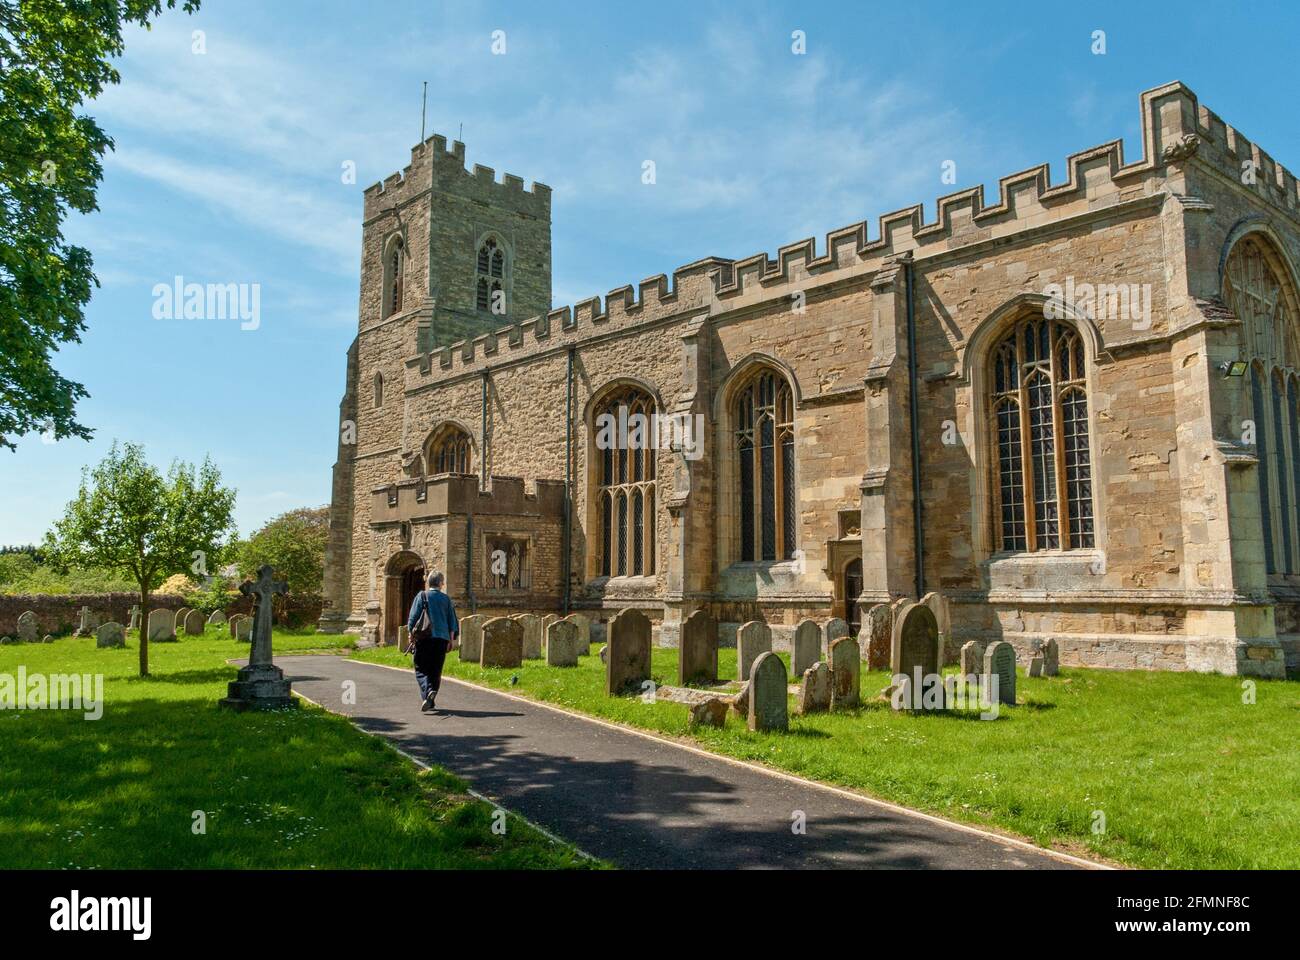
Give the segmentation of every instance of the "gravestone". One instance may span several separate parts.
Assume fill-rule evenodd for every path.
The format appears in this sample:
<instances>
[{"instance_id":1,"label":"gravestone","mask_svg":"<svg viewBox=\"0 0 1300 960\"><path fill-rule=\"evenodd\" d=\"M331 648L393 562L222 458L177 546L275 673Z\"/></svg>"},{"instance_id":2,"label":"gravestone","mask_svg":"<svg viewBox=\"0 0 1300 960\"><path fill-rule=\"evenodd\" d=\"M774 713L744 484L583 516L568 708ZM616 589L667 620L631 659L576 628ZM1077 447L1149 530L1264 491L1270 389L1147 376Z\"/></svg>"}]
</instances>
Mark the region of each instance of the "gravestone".
<instances>
[{"instance_id":1,"label":"gravestone","mask_svg":"<svg viewBox=\"0 0 1300 960\"><path fill-rule=\"evenodd\" d=\"M137 631L140 629L140 607L137 603L130 608L129 621L128 625L130 630Z\"/></svg>"},{"instance_id":2,"label":"gravestone","mask_svg":"<svg viewBox=\"0 0 1300 960\"><path fill-rule=\"evenodd\" d=\"M76 636L83 636L87 637L96 633L100 624L98 615L93 612L89 606L83 606L80 611L80 616L79 625L76 632Z\"/></svg>"},{"instance_id":3,"label":"gravestone","mask_svg":"<svg viewBox=\"0 0 1300 960\"><path fill-rule=\"evenodd\" d=\"M891 704L895 709L908 710L941 709L943 704L941 673L940 641L933 609L926 605L908 603L895 612L891 648L890 670L896 684L903 684L902 696L891 696Z\"/></svg>"},{"instance_id":4,"label":"gravestone","mask_svg":"<svg viewBox=\"0 0 1300 960\"><path fill-rule=\"evenodd\" d=\"M174 612L174 631L179 634L184 631L185 618L191 610L187 607L183 607Z\"/></svg>"},{"instance_id":5,"label":"gravestone","mask_svg":"<svg viewBox=\"0 0 1300 960\"><path fill-rule=\"evenodd\" d=\"M1006 641L996 641L987 647L984 657L984 673L998 677L998 699L1000 703L1011 705L1016 704L1016 654L1013 645Z\"/></svg>"},{"instance_id":6,"label":"gravestone","mask_svg":"<svg viewBox=\"0 0 1300 960\"><path fill-rule=\"evenodd\" d=\"M523 659L541 659L543 655L543 635L541 618L532 614L523 614L513 618L519 623L523 632Z\"/></svg>"},{"instance_id":7,"label":"gravestone","mask_svg":"<svg viewBox=\"0 0 1300 960\"><path fill-rule=\"evenodd\" d=\"M35 613L29 610L21 613L17 619L17 642L36 642L39 634L39 625Z\"/></svg>"},{"instance_id":8,"label":"gravestone","mask_svg":"<svg viewBox=\"0 0 1300 960\"><path fill-rule=\"evenodd\" d=\"M215 610L209 617L207 621L208 625L221 625L227 623L227 618L224 612L220 610Z\"/></svg>"},{"instance_id":9,"label":"gravestone","mask_svg":"<svg viewBox=\"0 0 1300 960\"><path fill-rule=\"evenodd\" d=\"M233 615L228 622L228 626L230 637L233 639L237 639L238 635L238 624L244 617L243 615L238 613Z\"/></svg>"},{"instance_id":10,"label":"gravestone","mask_svg":"<svg viewBox=\"0 0 1300 960\"><path fill-rule=\"evenodd\" d=\"M206 626L206 622L201 611L194 609L190 609L186 614L183 623L184 631L186 635L203 635Z\"/></svg>"},{"instance_id":11,"label":"gravestone","mask_svg":"<svg viewBox=\"0 0 1300 960\"><path fill-rule=\"evenodd\" d=\"M930 591L923 596L920 603L928 607L934 615L937 627L940 663L941 667L947 660L947 643L950 635L948 605L946 600L939 592Z\"/></svg>"},{"instance_id":12,"label":"gravestone","mask_svg":"<svg viewBox=\"0 0 1300 960\"><path fill-rule=\"evenodd\" d=\"M397 636L397 643L400 652L406 652L410 646L409 627L405 624L398 625Z\"/></svg>"},{"instance_id":13,"label":"gravestone","mask_svg":"<svg viewBox=\"0 0 1300 960\"><path fill-rule=\"evenodd\" d=\"M125 628L122 624L110 621L98 627L96 631L96 648L125 647Z\"/></svg>"},{"instance_id":14,"label":"gravestone","mask_svg":"<svg viewBox=\"0 0 1300 960\"><path fill-rule=\"evenodd\" d=\"M591 634L591 627L589 618L579 613L571 613L566 619L573 623L577 630L577 645L580 656L586 656L590 654Z\"/></svg>"},{"instance_id":15,"label":"gravestone","mask_svg":"<svg viewBox=\"0 0 1300 960\"><path fill-rule=\"evenodd\" d=\"M577 627L569 621L556 619L547 628L546 653L546 662L549 667L576 667L578 663L578 648Z\"/></svg>"},{"instance_id":16,"label":"gravestone","mask_svg":"<svg viewBox=\"0 0 1300 960\"><path fill-rule=\"evenodd\" d=\"M718 637L716 623L705 610L695 610L682 623L680 633L678 667L678 684L684 686L694 683L710 684L718 680Z\"/></svg>"},{"instance_id":17,"label":"gravestone","mask_svg":"<svg viewBox=\"0 0 1300 960\"><path fill-rule=\"evenodd\" d=\"M777 654L769 651L758 654L751 668L748 686L749 703L747 720L749 729L756 732L771 731L784 731L788 729L788 700L787 677L784 663Z\"/></svg>"},{"instance_id":18,"label":"gravestone","mask_svg":"<svg viewBox=\"0 0 1300 960\"><path fill-rule=\"evenodd\" d=\"M497 617L485 621L482 626L480 665L484 667L518 667L523 663L524 643L523 628L517 619Z\"/></svg>"},{"instance_id":19,"label":"gravestone","mask_svg":"<svg viewBox=\"0 0 1300 960\"><path fill-rule=\"evenodd\" d=\"M1037 678L1043 676L1044 662L1042 655L1034 654L1029 657L1028 664L1026 668L1026 676Z\"/></svg>"},{"instance_id":20,"label":"gravestone","mask_svg":"<svg viewBox=\"0 0 1300 960\"><path fill-rule=\"evenodd\" d=\"M688 727L708 726L720 728L724 727L728 706L727 700L721 697L712 697L688 705Z\"/></svg>"},{"instance_id":21,"label":"gravestone","mask_svg":"<svg viewBox=\"0 0 1300 960\"><path fill-rule=\"evenodd\" d=\"M761 653L772 652L772 641L770 627L763 621L748 621L740 627L737 636L737 679L746 681L753 664Z\"/></svg>"},{"instance_id":22,"label":"gravestone","mask_svg":"<svg viewBox=\"0 0 1300 960\"><path fill-rule=\"evenodd\" d=\"M960 655L960 671L962 676L977 676L982 673L982 669L985 645L981 641L971 640L962 645Z\"/></svg>"},{"instance_id":23,"label":"gravestone","mask_svg":"<svg viewBox=\"0 0 1300 960\"><path fill-rule=\"evenodd\" d=\"M889 667L890 657L893 613L889 604L878 603L868 609L864 618L862 633L866 638L866 646L862 653L869 670L881 670Z\"/></svg>"},{"instance_id":24,"label":"gravestone","mask_svg":"<svg viewBox=\"0 0 1300 960\"><path fill-rule=\"evenodd\" d=\"M628 609L620 612L609 625L609 640L606 651L606 695L617 696L630 687L639 692L641 685L650 678L652 628L649 619L635 609Z\"/></svg>"},{"instance_id":25,"label":"gravestone","mask_svg":"<svg viewBox=\"0 0 1300 960\"><path fill-rule=\"evenodd\" d=\"M851 637L841 637L832 643L829 652L830 692L830 709L835 710L853 708L860 704L860 683L861 667L860 652L857 642Z\"/></svg>"},{"instance_id":26,"label":"gravestone","mask_svg":"<svg viewBox=\"0 0 1300 960\"><path fill-rule=\"evenodd\" d=\"M1049 637L1041 642L1040 650L1043 661L1042 676L1057 676L1059 672L1059 645L1055 639Z\"/></svg>"},{"instance_id":27,"label":"gravestone","mask_svg":"<svg viewBox=\"0 0 1300 960\"><path fill-rule=\"evenodd\" d=\"M827 650L834 641L843 637L851 636L851 631L848 623L844 620L840 618L832 618L826 622L824 630Z\"/></svg>"},{"instance_id":28,"label":"gravestone","mask_svg":"<svg viewBox=\"0 0 1300 960\"><path fill-rule=\"evenodd\" d=\"M821 659L822 632L817 623L810 619L803 619L795 628L791 642L791 674L796 677L802 677L806 670Z\"/></svg>"},{"instance_id":29,"label":"gravestone","mask_svg":"<svg viewBox=\"0 0 1300 960\"><path fill-rule=\"evenodd\" d=\"M175 619L173 611L161 608L149 611L147 634L149 642L169 642L176 639L175 626Z\"/></svg>"},{"instance_id":30,"label":"gravestone","mask_svg":"<svg viewBox=\"0 0 1300 960\"><path fill-rule=\"evenodd\" d=\"M274 580L272 566L264 565L259 569L257 580L241 583L240 592L255 599L255 612L250 624L252 637L248 664L238 671L236 680L229 683L227 696L219 702L222 707L239 711L293 708L298 702L291 696L291 682L285 678L282 670L273 663L272 646L272 597L287 593L287 583Z\"/></svg>"},{"instance_id":31,"label":"gravestone","mask_svg":"<svg viewBox=\"0 0 1300 960\"><path fill-rule=\"evenodd\" d=\"M807 668L802 675L797 702L797 712L804 714L828 711L831 704L831 687L830 670L827 663L819 661Z\"/></svg>"},{"instance_id":32,"label":"gravestone","mask_svg":"<svg viewBox=\"0 0 1300 960\"><path fill-rule=\"evenodd\" d=\"M55 640L52 636L47 634L43 638L42 643L51 643Z\"/></svg>"},{"instance_id":33,"label":"gravestone","mask_svg":"<svg viewBox=\"0 0 1300 960\"><path fill-rule=\"evenodd\" d=\"M471 662L478 663L481 657L483 624L487 618L480 614L474 614L463 618L460 622L461 631L460 636L459 659L463 662Z\"/></svg>"},{"instance_id":34,"label":"gravestone","mask_svg":"<svg viewBox=\"0 0 1300 960\"><path fill-rule=\"evenodd\" d=\"M251 641L253 637L255 626L255 621L253 617L244 616L240 619L236 628L236 639L239 641Z\"/></svg>"}]
</instances>

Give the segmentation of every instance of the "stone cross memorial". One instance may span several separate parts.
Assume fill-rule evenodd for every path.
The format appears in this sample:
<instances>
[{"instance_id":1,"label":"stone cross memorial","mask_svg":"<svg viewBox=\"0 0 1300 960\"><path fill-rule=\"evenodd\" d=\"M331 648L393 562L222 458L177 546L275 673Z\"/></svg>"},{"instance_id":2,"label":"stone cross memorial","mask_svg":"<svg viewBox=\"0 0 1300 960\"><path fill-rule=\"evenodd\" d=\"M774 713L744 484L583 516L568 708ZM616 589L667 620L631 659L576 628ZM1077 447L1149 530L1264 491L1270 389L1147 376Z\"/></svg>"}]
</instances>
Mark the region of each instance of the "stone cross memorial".
<instances>
[{"instance_id":1,"label":"stone cross memorial","mask_svg":"<svg viewBox=\"0 0 1300 960\"><path fill-rule=\"evenodd\" d=\"M272 660L272 600L274 595L287 593L286 582L274 580L272 568L267 564L259 568L257 581L241 583L240 592L255 598L255 611L252 621L252 638L249 663L238 671L237 679L229 683L227 697L220 701L221 706L240 711L252 709L263 710L297 706L291 694L291 684Z\"/></svg>"}]
</instances>

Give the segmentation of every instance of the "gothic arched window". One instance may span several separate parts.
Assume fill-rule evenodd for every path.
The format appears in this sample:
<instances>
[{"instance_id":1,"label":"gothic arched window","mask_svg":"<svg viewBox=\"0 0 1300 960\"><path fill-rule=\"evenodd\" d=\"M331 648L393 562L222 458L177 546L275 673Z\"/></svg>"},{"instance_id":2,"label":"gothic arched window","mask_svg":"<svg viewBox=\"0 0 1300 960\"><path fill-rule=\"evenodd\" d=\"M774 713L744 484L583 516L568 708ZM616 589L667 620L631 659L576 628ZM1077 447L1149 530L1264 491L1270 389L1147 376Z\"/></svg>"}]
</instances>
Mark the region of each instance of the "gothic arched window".
<instances>
[{"instance_id":1,"label":"gothic arched window","mask_svg":"<svg viewBox=\"0 0 1300 960\"><path fill-rule=\"evenodd\" d=\"M1034 315L1020 322L994 348L992 356L990 433L996 468L996 515L999 550L1012 552L1094 547L1094 522L1085 353L1079 333L1068 324Z\"/></svg>"},{"instance_id":2,"label":"gothic arched window","mask_svg":"<svg viewBox=\"0 0 1300 960\"><path fill-rule=\"evenodd\" d=\"M1296 371L1300 356L1296 336L1296 297L1277 252L1260 236L1250 235L1240 240L1231 251L1224 268L1224 302L1241 322L1242 359L1250 361L1250 415L1258 459L1257 480L1261 511L1261 527L1266 573L1300 573L1300 516L1296 515L1300 494L1300 411L1297 407Z\"/></svg>"},{"instance_id":3,"label":"gothic arched window","mask_svg":"<svg viewBox=\"0 0 1300 960\"><path fill-rule=\"evenodd\" d=\"M600 574L606 576L643 576L655 573L656 553L655 519L656 473L655 401L646 393L634 386L615 390L595 408L592 422L597 470L597 496L600 545Z\"/></svg>"},{"instance_id":4,"label":"gothic arched window","mask_svg":"<svg viewBox=\"0 0 1300 960\"><path fill-rule=\"evenodd\" d=\"M403 302L404 245L400 235L392 238L386 249L384 268L384 293L383 314L385 318L402 310Z\"/></svg>"},{"instance_id":5,"label":"gothic arched window","mask_svg":"<svg viewBox=\"0 0 1300 960\"><path fill-rule=\"evenodd\" d=\"M466 474L471 473L472 463L472 444L469 435L462 429L454 424L447 424L433 434L428 444L426 452L426 460L429 474L434 475L447 473Z\"/></svg>"},{"instance_id":6,"label":"gothic arched window","mask_svg":"<svg viewBox=\"0 0 1300 960\"><path fill-rule=\"evenodd\" d=\"M793 413L793 393L784 376L769 368L763 368L744 383L733 400L732 411L737 458L737 486L739 529L739 556L741 561L773 561L793 558L797 545L797 489L795 479Z\"/></svg>"},{"instance_id":7,"label":"gothic arched window","mask_svg":"<svg viewBox=\"0 0 1300 960\"><path fill-rule=\"evenodd\" d=\"M504 315L506 311L505 295L506 263L505 250L494 237L487 237L478 249L476 267L476 310Z\"/></svg>"}]
</instances>

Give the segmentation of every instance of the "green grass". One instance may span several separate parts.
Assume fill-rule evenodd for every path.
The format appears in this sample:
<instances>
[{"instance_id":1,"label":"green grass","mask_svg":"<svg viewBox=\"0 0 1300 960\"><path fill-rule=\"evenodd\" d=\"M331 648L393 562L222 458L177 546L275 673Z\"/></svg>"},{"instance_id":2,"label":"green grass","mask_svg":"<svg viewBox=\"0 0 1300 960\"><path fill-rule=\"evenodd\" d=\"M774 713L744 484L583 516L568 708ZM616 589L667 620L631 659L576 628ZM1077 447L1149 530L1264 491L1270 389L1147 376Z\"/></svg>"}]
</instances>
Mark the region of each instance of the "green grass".
<instances>
[{"instance_id":1,"label":"green grass","mask_svg":"<svg viewBox=\"0 0 1300 960\"><path fill-rule=\"evenodd\" d=\"M1300 867L1300 684L1283 681L1258 681L1255 705L1242 704L1242 678L1200 674L1064 669L1057 678L1018 678L1019 706L1003 709L998 720L980 721L973 714L919 716L894 713L884 701L866 702L859 711L792 717L789 734L751 734L733 713L724 728L688 732L686 707L670 703L645 704L637 695L609 699L603 695L603 668L595 648L575 669L550 668L534 660L517 669L485 669L449 657L447 674L648 730L691 739L706 748L970 823L1007 829L1045 845L1144 867L1203 868ZM657 683L676 682L676 650L654 649L652 669ZM358 653L359 659L392 664L410 663L392 647ZM889 681L885 672L863 674L863 699L874 698ZM735 676L735 650L722 650L721 675ZM1105 833L1093 834L1094 811L1105 813Z\"/></svg>"},{"instance_id":2,"label":"green grass","mask_svg":"<svg viewBox=\"0 0 1300 960\"><path fill-rule=\"evenodd\" d=\"M246 654L248 646L213 628L203 636L150 645L151 678L138 679L134 636L126 649L96 650L94 639L67 639L45 644L0 647L0 672L103 673L105 706L102 719L91 721L74 711L0 710L0 868L565 868L591 865L568 847L554 843L517 818L509 817L504 836L492 833L493 807L467 794L465 784L443 770L423 772L380 739L362 733L344 719L314 707L258 714L235 714L216 707L236 669L224 660ZM273 640L276 653L340 647L350 639L278 630ZM193 833L194 811L206 811L206 834Z\"/></svg>"}]
</instances>

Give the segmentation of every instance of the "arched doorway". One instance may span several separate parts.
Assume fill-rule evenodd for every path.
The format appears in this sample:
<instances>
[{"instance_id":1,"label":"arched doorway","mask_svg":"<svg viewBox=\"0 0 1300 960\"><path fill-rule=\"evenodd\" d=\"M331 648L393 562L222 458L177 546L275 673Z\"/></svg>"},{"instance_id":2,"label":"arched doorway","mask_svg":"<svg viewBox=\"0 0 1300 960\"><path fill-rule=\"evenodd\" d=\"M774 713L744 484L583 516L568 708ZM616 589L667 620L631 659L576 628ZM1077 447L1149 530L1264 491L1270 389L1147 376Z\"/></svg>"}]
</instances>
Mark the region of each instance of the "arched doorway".
<instances>
[{"instance_id":1,"label":"arched doorway","mask_svg":"<svg viewBox=\"0 0 1300 960\"><path fill-rule=\"evenodd\" d=\"M386 645L396 645L398 641L398 628L405 624L416 595L423 587L425 568L423 558L411 551L402 551L391 558L385 568L385 595L381 631L381 642Z\"/></svg>"},{"instance_id":2,"label":"arched doorway","mask_svg":"<svg viewBox=\"0 0 1300 960\"><path fill-rule=\"evenodd\" d=\"M845 619L849 625L851 631L850 636L857 638L861 624L860 608L857 600L861 594L863 585L863 571L861 558L855 558L845 565L843 573L843 592L845 608Z\"/></svg>"}]
</instances>

